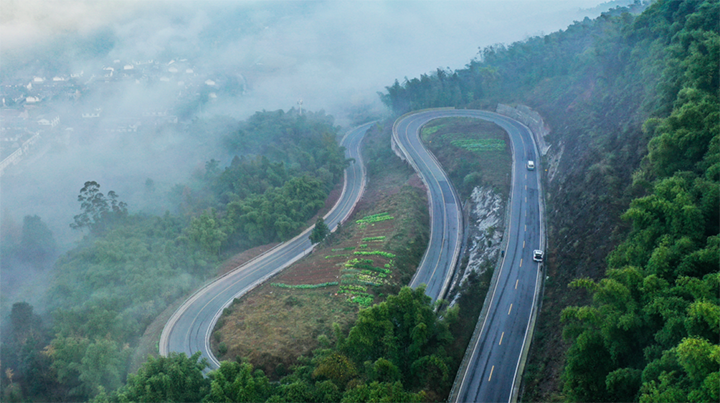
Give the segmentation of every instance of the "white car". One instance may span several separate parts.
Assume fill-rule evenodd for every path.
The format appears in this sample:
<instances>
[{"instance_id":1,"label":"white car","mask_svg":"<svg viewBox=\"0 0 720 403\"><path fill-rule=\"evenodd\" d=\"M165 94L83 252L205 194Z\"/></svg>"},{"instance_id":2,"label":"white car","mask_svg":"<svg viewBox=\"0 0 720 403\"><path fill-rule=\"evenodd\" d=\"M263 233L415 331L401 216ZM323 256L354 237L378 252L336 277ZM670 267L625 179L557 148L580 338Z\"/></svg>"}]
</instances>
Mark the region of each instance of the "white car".
<instances>
[{"instance_id":1,"label":"white car","mask_svg":"<svg viewBox=\"0 0 720 403\"><path fill-rule=\"evenodd\" d=\"M535 165L534 161L530 160L528 160L527 165L527 169L529 170L533 170L535 169Z\"/></svg>"},{"instance_id":2,"label":"white car","mask_svg":"<svg viewBox=\"0 0 720 403\"><path fill-rule=\"evenodd\" d=\"M541 250L534 250L533 253L533 260L537 262L542 262L543 260L544 252Z\"/></svg>"}]
</instances>

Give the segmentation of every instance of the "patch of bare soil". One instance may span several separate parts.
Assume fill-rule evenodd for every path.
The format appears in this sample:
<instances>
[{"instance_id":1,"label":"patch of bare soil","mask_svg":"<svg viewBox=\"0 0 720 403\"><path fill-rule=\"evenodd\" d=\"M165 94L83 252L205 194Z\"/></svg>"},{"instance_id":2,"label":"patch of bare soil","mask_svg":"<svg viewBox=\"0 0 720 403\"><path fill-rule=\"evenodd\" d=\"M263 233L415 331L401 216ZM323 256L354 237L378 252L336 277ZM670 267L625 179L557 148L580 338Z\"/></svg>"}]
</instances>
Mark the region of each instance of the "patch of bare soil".
<instances>
[{"instance_id":1,"label":"patch of bare soil","mask_svg":"<svg viewBox=\"0 0 720 403\"><path fill-rule=\"evenodd\" d=\"M138 346L131 360L130 368L130 372L134 372L146 361L149 356L158 356L160 336L165 325L172 315L189 296L197 290L192 290L186 295L179 298L166 308L161 314L156 317L146 329L139 341ZM217 275L220 276L246 263L256 257L275 247L278 243L272 243L252 248L237 254L223 263L219 268Z\"/></svg>"},{"instance_id":2,"label":"patch of bare soil","mask_svg":"<svg viewBox=\"0 0 720 403\"><path fill-rule=\"evenodd\" d=\"M408 185L419 189L423 191L423 192L427 192L427 188L420 177L416 174L413 174L408 181Z\"/></svg>"},{"instance_id":3,"label":"patch of bare soil","mask_svg":"<svg viewBox=\"0 0 720 403\"><path fill-rule=\"evenodd\" d=\"M238 356L248 359L256 368L260 368L273 379L283 376L288 368L294 364L299 353L304 353L318 346L317 338L321 335L332 337L332 324L337 323L343 328L347 328L355 319L357 309L336 293L337 287L307 290L284 289L265 284L254 290L230 307L227 314L223 315L218 324L222 331L214 333L212 343L217 355L222 359L231 359ZM216 352L219 346L227 347L226 353L221 355Z\"/></svg>"}]
</instances>

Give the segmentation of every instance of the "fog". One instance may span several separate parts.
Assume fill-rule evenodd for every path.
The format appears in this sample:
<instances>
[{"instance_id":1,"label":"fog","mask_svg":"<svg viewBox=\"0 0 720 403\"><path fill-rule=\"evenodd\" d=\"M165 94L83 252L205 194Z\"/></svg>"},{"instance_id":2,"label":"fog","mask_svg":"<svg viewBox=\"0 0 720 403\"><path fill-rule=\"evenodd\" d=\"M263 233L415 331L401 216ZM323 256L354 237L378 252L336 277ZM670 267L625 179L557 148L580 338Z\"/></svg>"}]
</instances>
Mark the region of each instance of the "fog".
<instances>
[{"instance_id":1,"label":"fog","mask_svg":"<svg viewBox=\"0 0 720 403\"><path fill-rule=\"evenodd\" d=\"M329 112L343 127L387 113L376 94L395 81L440 69L463 68L483 46L511 42L565 28L572 23L626 1L603 4L597 0L399 1L314 2L234 1L192 2L168 1L78 1L0 0L0 79L3 85L3 127L21 122L31 126L24 132L40 133L39 139L16 165L8 166L0 176L0 211L4 223L21 224L25 215L39 215L53 232L60 252L70 249L83 234L68 227L78 212L77 193L86 180L99 181L104 192L115 190L133 212L161 213L173 207L163 197L173 185L184 181L212 158L226 162L230 157L219 146L220 135L234 126L234 120L244 119L256 111L298 107ZM5 302L37 274L24 266L11 275L8 259L2 261ZM52 128L32 126L42 118L60 118ZM153 193L146 186L147 178L156 185ZM10 105L13 92L20 101ZM40 101L25 101L36 94ZM10 229L4 224L5 240Z\"/></svg>"},{"instance_id":2,"label":"fog","mask_svg":"<svg viewBox=\"0 0 720 403\"><path fill-rule=\"evenodd\" d=\"M461 68L476 55L478 48L497 43L506 43L564 28L575 20L598 14L598 0L369 1L351 2L332 1L320 2L217 1L208 2L154 1L84 1L3 0L2 24L0 28L3 53L14 56L0 61L4 65L41 48L47 54L56 54L59 46L66 54L81 55L71 43L58 42L93 37L93 41L107 41L111 51L95 62L142 60L170 61L175 58L188 58L208 72L230 70L248 77L252 93L237 104L216 106L216 111L243 117L258 109L289 108L302 98L305 107L340 114L349 106L376 102L375 92L397 79L416 76L438 68ZM79 69L86 61L73 60Z\"/></svg>"}]
</instances>

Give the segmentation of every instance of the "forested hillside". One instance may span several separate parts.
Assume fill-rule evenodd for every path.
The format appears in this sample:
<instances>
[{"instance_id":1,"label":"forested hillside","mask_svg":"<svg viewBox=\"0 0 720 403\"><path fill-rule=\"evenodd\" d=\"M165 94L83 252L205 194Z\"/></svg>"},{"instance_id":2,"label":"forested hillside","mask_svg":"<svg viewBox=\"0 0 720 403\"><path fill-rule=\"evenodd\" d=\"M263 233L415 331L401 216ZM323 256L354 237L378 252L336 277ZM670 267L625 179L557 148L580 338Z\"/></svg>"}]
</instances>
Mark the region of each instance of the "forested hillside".
<instances>
[{"instance_id":1,"label":"forested hillside","mask_svg":"<svg viewBox=\"0 0 720 403\"><path fill-rule=\"evenodd\" d=\"M634 199L622 219L632 224L632 231L609 256L606 277L597 282L586 279L575 280L570 286L587 288L594 302L587 306L566 308L563 312L564 336L572 342L563 376L566 397L576 401L720 401L720 276L718 272L720 253L720 188L720 112L718 64L720 60L719 2L705 2L689 8L691 2L657 4L635 20L629 35L639 45L655 49L664 47L667 53L665 74L675 95L670 116L649 119L642 128L650 138L647 155L633 177L633 187L643 187L647 195ZM657 107L665 109L662 101Z\"/></svg>"},{"instance_id":2,"label":"forested hillside","mask_svg":"<svg viewBox=\"0 0 720 403\"><path fill-rule=\"evenodd\" d=\"M455 71L440 70L390 86L380 97L397 114L428 107L445 106L494 109L498 103L527 105L540 112L551 129L548 154L544 156L548 238L545 292L524 381L523 401L720 401L720 95L720 3L716 0L662 0L612 10L595 19L576 22L566 30L516 43L485 48L465 68ZM437 401L449 387L456 363L449 351L459 308L438 314L422 290L402 289L399 294L364 310L348 334L336 331L334 345L324 336L312 357L305 357L277 384L246 363L227 363L204 379L198 357L178 355L150 360L128 378L129 359L151 319L217 271L218 262L237 251L292 237L315 215L347 164L337 143L338 130L328 115L294 111L260 112L230 130L224 145L239 156L225 167L213 159L190 182L172 188L175 209L160 217L138 213L89 177L79 194L79 215L67 221L88 234L80 245L60 258L45 298L52 317L40 317L27 303L17 303L3 326L1 352L2 401L275 401ZM29 217L26 227L43 232L39 220ZM53 250L49 242L38 250Z\"/></svg>"},{"instance_id":3,"label":"forested hillside","mask_svg":"<svg viewBox=\"0 0 720 403\"><path fill-rule=\"evenodd\" d=\"M549 233L548 276L542 310L525 379L525 400L622 401L717 401L720 397L720 362L719 252L720 115L718 65L720 58L720 7L717 1L655 1L644 10L642 5L615 9L594 20L585 19L560 32L512 44L487 47L466 68L452 72L442 70L390 86L381 97L397 114L420 108L442 106L494 108L497 103L523 103L539 111L551 128L551 150L542 162L551 169L546 177ZM561 339L561 315L565 339Z\"/></svg>"},{"instance_id":4,"label":"forested hillside","mask_svg":"<svg viewBox=\"0 0 720 403\"><path fill-rule=\"evenodd\" d=\"M91 181L85 183L78 197L80 214L67 220L74 228L87 233L80 245L58 258L45 300L52 317L39 317L27 303L14 304L9 320L3 326L1 350L3 401L30 399L42 401L83 401L103 391L111 391L124 384L131 357L143 332L152 320L170 304L181 298L207 278L217 275L218 264L225 258L246 248L287 239L298 233L324 204L327 195L341 177L345 164L344 154L337 141L339 133L331 117L321 113L300 113L293 111L258 112L227 134L225 140L228 150L238 155L229 166L221 169L217 160L208 161L205 171L186 184L178 185L173 190L178 212L155 216L132 212L133 208L122 202L122 196L110 191L105 195L101 184Z\"/></svg>"}]
</instances>

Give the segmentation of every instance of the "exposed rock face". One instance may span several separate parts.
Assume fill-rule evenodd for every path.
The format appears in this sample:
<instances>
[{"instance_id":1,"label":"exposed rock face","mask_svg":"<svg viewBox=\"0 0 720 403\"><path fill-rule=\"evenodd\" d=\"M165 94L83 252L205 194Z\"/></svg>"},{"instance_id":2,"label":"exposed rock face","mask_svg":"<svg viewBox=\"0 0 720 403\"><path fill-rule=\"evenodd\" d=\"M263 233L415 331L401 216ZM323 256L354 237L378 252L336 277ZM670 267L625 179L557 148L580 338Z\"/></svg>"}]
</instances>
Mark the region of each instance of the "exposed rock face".
<instances>
[{"instance_id":1,"label":"exposed rock face","mask_svg":"<svg viewBox=\"0 0 720 403\"><path fill-rule=\"evenodd\" d=\"M501 197L488 187L475 187L471 195L470 202L469 222L466 230L468 235L468 248L465 253L468 258L468 263L458 282L454 282L456 286L462 283L472 271L481 273L494 266L500 255L500 249L504 231L504 203ZM455 295L451 304L456 302L459 295Z\"/></svg>"}]
</instances>

